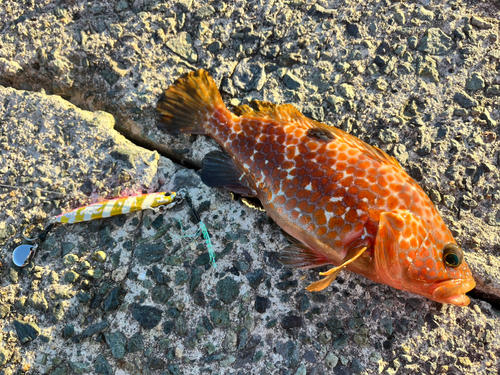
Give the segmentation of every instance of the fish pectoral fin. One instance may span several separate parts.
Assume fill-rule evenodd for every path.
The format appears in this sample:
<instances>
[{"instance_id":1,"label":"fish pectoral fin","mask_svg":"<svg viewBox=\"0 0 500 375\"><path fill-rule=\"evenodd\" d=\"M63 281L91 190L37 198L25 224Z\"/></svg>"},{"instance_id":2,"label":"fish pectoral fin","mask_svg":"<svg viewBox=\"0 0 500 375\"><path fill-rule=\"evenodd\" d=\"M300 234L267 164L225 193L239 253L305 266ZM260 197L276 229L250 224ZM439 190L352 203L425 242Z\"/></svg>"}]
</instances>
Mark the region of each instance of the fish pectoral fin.
<instances>
[{"instance_id":1,"label":"fish pectoral fin","mask_svg":"<svg viewBox=\"0 0 500 375\"><path fill-rule=\"evenodd\" d=\"M202 180L208 187L223 187L237 194L248 197L256 197L256 192L248 186L245 178L235 164L233 159L228 153L220 151L212 151L204 157L202 164Z\"/></svg>"},{"instance_id":2,"label":"fish pectoral fin","mask_svg":"<svg viewBox=\"0 0 500 375\"><path fill-rule=\"evenodd\" d=\"M281 252L278 259L282 264L288 267L295 268L313 268L329 264L332 262L326 257L320 253L312 249L301 243L295 242L285 247Z\"/></svg>"},{"instance_id":3,"label":"fish pectoral fin","mask_svg":"<svg viewBox=\"0 0 500 375\"><path fill-rule=\"evenodd\" d=\"M306 288L309 292L320 291L324 289L330 285L347 265L353 262L361 256L368 248L368 246L356 246L349 250L341 265L333 268L325 272L320 272L318 275L327 276L322 279L311 284Z\"/></svg>"}]
</instances>

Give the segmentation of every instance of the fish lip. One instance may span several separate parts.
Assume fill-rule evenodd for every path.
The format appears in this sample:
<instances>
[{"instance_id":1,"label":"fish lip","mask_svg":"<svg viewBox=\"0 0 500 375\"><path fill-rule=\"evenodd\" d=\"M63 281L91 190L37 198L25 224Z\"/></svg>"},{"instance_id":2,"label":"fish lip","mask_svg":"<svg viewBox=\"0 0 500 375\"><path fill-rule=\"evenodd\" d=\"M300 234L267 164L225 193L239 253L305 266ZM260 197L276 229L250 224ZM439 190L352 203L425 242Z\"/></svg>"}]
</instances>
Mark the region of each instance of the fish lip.
<instances>
[{"instance_id":1,"label":"fish lip","mask_svg":"<svg viewBox=\"0 0 500 375\"><path fill-rule=\"evenodd\" d=\"M466 306L470 303L470 299L465 294L474 288L476 284L472 278L461 278L459 279L449 279L438 282L434 284L431 290L432 296L435 301L443 303L448 303L460 306Z\"/></svg>"}]
</instances>

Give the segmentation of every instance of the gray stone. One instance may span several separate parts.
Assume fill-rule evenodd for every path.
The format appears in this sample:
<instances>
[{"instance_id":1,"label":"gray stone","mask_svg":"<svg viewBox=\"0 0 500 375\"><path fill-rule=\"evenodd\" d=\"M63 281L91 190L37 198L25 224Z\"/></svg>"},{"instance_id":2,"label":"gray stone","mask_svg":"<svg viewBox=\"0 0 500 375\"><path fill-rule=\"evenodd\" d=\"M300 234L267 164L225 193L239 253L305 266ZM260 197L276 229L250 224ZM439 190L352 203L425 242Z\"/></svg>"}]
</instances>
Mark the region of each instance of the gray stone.
<instances>
[{"instance_id":1,"label":"gray stone","mask_svg":"<svg viewBox=\"0 0 500 375\"><path fill-rule=\"evenodd\" d=\"M393 131L389 129L382 129L379 134L379 139L384 143L400 142L399 141L399 135Z\"/></svg>"},{"instance_id":2,"label":"gray stone","mask_svg":"<svg viewBox=\"0 0 500 375\"><path fill-rule=\"evenodd\" d=\"M88 364L81 362L73 362L68 360L68 364L69 364L71 369L74 373L79 375L82 374L89 373L90 371L90 367Z\"/></svg>"},{"instance_id":3,"label":"gray stone","mask_svg":"<svg viewBox=\"0 0 500 375\"><path fill-rule=\"evenodd\" d=\"M331 369L335 368L337 365L339 361L339 358L332 352L328 352L325 358L325 364Z\"/></svg>"},{"instance_id":4,"label":"gray stone","mask_svg":"<svg viewBox=\"0 0 500 375\"><path fill-rule=\"evenodd\" d=\"M152 306L143 305L145 306L134 303L131 306L133 318L143 327L146 329L151 329L158 325L161 320L162 316L162 310Z\"/></svg>"},{"instance_id":5,"label":"gray stone","mask_svg":"<svg viewBox=\"0 0 500 375\"><path fill-rule=\"evenodd\" d=\"M203 272L204 272L202 268L197 267L192 270L189 288L189 291L192 295L196 290L201 281L201 279Z\"/></svg>"},{"instance_id":6,"label":"gray stone","mask_svg":"<svg viewBox=\"0 0 500 375\"><path fill-rule=\"evenodd\" d=\"M475 72L466 80L466 84L465 88L472 91L482 89L485 87L485 82L480 73L476 72Z\"/></svg>"},{"instance_id":7,"label":"gray stone","mask_svg":"<svg viewBox=\"0 0 500 375\"><path fill-rule=\"evenodd\" d=\"M487 88L485 93L488 95L495 96L500 96L500 85L492 85Z\"/></svg>"},{"instance_id":8,"label":"gray stone","mask_svg":"<svg viewBox=\"0 0 500 375\"><path fill-rule=\"evenodd\" d=\"M177 4L181 9L183 12L187 13L191 9L193 2L193 0L179 0L177 3Z\"/></svg>"},{"instance_id":9,"label":"gray stone","mask_svg":"<svg viewBox=\"0 0 500 375\"><path fill-rule=\"evenodd\" d=\"M189 276L187 272L186 271L181 269L182 270L177 271L175 278L175 284L179 286L184 284L189 280Z\"/></svg>"},{"instance_id":10,"label":"gray stone","mask_svg":"<svg viewBox=\"0 0 500 375\"><path fill-rule=\"evenodd\" d=\"M198 21L208 18L214 14L215 13L215 9L210 5L205 5L201 7L195 12L195 19Z\"/></svg>"},{"instance_id":11,"label":"gray stone","mask_svg":"<svg viewBox=\"0 0 500 375\"><path fill-rule=\"evenodd\" d=\"M346 99L350 100L355 98L355 93L354 88L352 85L345 83L342 84L338 86L338 91L340 95Z\"/></svg>"},{"instance_id":12,"label":"gray stone","mask_svg":"<svg viewBox=\"0 0 500 375\"><path fill-rule=\"evenodd\" d=\"M431 54L432 55L444 55L449 53L453 49L455 45L452 39L445 34L441 29L437 28L431 28L427 30L418 47L418 51Z\"/></svg>"},{"instance_id":13,"label":"gray stone","mask_svg":"<svg viewBox=\"0 0 500 375\"><path fill-rule=\"evenodd\" d=\"M198 56L194 48L192 39L190 34L186 32L180 32L177 37L169 40L166 44L168 48L181 57L187 60L192 63L197 62Z\"/></svg>"},{"instance_id":14,"label":"gray stone","mask_svg":"<svg viewBox=\"0 0 500 375\"><path fill-rule=\"evenodd\" d=\"M158 284L153 288L151 293L151 297L154 302L159 303L166 304L169 300L174 294L174 292L171 288L166 285L162 284Z\"/></svg>"},{"instance_id":15,"label":"gray stone","mask_svg":"<svg viewBox=\"0 0 500 375\"><path fill-rule=\"evenodd\" d=\"M211 320L215 327L223 328L227 328L231 325L229 317L229 313L225 310L213 310L210 312L210 316Z\"/></svg>"},{"instance_id":16,"label":"gray stone","mask_svg":"<svg viewBox=\"0 0 500 375\"><path fill-rule=\"evenodd\" d=\"M26 344L24 343L30 342L36 339L40 333L40 330L36 323L32 322L26 322L16 319L14 322L14 327L21 344Z\"/></svg>"},{"instance_id":17,"label":"gray stone","mask_svg":"<svg viewBox=\"0 0 500 375\"><path fill-rule=\"evenodd\" d=\"M73 337L75 333L75 329L73 325L69 324L65 326L63 330L63 338L67 339Z\"/></svg>"},{"instance_id":18,"label":"gray stone","mask_svg":"<svg viewBox=\"0 0 500 375\"><path fill-rule=\"evenodd\" d=\"M232 77L233 82L235 86L244 91L261 90L266 81L266 75L264 65L257 61L247 58L240 61L236 67L234 73Z\"/></svg>"},{"instance_id":19,"label":"gray stone","mask_svg":"<svg viewBox=\"0 0 500 375\"><path fill-rule=\"evenodd\" d=\"M29 305L36 309L43 311L47 311L48 309L48 303L46 299L45 298L44 291L36 291L31 294L28 300Z\"/></svg>"},{"instance_id":20,"label":"gray stone","mask_svg":"<svg viewBox=\"0 0 500 375\"><path fill-rule=\"evenodd\" d=\"M93 335L100 332L106 328L109 327L109 323L105 320L102 320L102 321L92 325L87 328L82 332L81 337L82 340L92 336Z\"/></svg>"},{"instance_id":21,"label":"gray stone","mask_svg":"<svg viewBox=\"0 0 500 375\"><path fill-rule=\"evenodd\" d=\"M249 284L253 289L257 289L261 282L264 280L265 274L263 269L258 269L258 270L251 272L247 273L246 276L248 280Z\"/></svg>"},{"instance_id":22,"label":"gray stone","mask_svg":"<svg viewBox=\"0 0 500 375\"><path fill-rule=\"evenodd\" d=\"M299 78L292 73L288 72L287 71L283 78L283 82L289 89L293 90L297 90L301 89L304 85L304 82Z\"/></svg>"},{"instance_id":23,"label":"gray stone","mask_svg":"<svg viewBox=\"0 0 500 375\"><path fill-rule=\"evenodd\" d=\"M475 107L479 105L478 101L477 101L464 92L458 92L454 94L453 100L460 105L465 108Z\"/></svg>"},{"instance_id":24,"label":"gray stone","mask_svg":"<svg viewBox=\"0 0 500 375\"><path fill-rule=\"evenodd\" d=\"M68 283L73 283L77 281L79 277L79 274L74 271L70 270L72 271L69 271L65 274L64 281Z\"/></svg>"},{"instance_id":25,"label":"gray stone","mask_svg":"<svg viewBox=\"0 0 500 375\"><path fill-rule=\"evenodd\" d=\"M218 41L214 41L216 42L211 43L207 48L209 52L214 53L218 52L222 47L222 43Z\"/></svg>"},{"instance_id":26,"label":"gray stone","mask_svg":"<svg viewBox=\"0 0 500 375\"><path fill-rule=\"evenodd\" d=\"M140 351L143 351L145 348L142 333L138 332L132 336L129 341L127 345L127 351L128 353L132 353Z\"/></svg>"},{"instance_id":27,"label":"gray stone","mask_svg":"<svg viewBox=\"0 0 500 375\"><path fill-rule=\"evenodd\" d=\"M473 25L480 29L491 29L493 28L493 24L486 21L479 17L473 16L472 15L470 22Z\"/></svg>"},{"instance_id":28,"label":"gray stone","mask_svg":"<svg viewBox=\"0 0 500 375\"><path fill-rule=\"evenodd\" d=\"M137 246L134 252L134 257L137 258L140 264L150 264L155 263L160 261L164 258L166 250L163 242L157 242L159 243L147 244L141 244Z\"/></svg>"},{"instance_id":29,"label":"gray stone","mask_svg":"<svg viewBox=\"0 0 500 375\"><path fill-rule=\"evenodd\" d=\"M226 304L230 304L236 300L239 296L240 288L239 284L233 279L229 277L227 277L217 282L216 289L217 295L220 300Z\"/></svg>"},{"instance_id":30,"label":"gray stone","mask_svg":"<svg viewBox=\"0 0 500 375\"><path fill-rule=\"evenodd\" d=\"M285 364L288 368L296 368L300 360L300 346L291 340L290 340L285 343L278 342L276 346L277 352L284 358Z\"/></svg>"},{"instance_id":31,"label":"gray stone","mask_svg":"<svg viewBox=\"0 0 500 375\"><path fill-rule=\"evenodd\" d=\"M108 375L112 375L114 372L112 367L106 359L102 354L99 354L96 359L94 363L94 369L95 373L100 374Z\"/></svg>"},{"instance_id":32,"label":"gray stone","mask_svg":"<svg viewBox=\"0 0 500 375\"><path fill-rule=\"evenodd\" d=\"M121 332L117 331L118 332L105 332L104 334L106 342L110 348L112 353L115 358L120 359L124 358L126 351L127 340L125 335Z\"/></svg>"},{"instance_id":33,"label":"gray stone","mask_svg":"<svg viewBox=\"0 0 500 375\"><path fill-rule=\"evenodd\" d=\"M121 289L120 287L114 287L104 301L103 306L104 304L104 311L107 312L117 309L120 305L119 296Z\"/></svg>"},{"instance_id":34,"label":"gray stone","mask_svg":"<svg viewBox=\"0 0 500 375\"><path fill-rule=\"evenodd\" d=\"M428 10L422 6L420 6L415 10L414 15L415 17L421 20L429 21L433 21L435 17L435 13L429 10Z\"/></svg>"}]
</instances>

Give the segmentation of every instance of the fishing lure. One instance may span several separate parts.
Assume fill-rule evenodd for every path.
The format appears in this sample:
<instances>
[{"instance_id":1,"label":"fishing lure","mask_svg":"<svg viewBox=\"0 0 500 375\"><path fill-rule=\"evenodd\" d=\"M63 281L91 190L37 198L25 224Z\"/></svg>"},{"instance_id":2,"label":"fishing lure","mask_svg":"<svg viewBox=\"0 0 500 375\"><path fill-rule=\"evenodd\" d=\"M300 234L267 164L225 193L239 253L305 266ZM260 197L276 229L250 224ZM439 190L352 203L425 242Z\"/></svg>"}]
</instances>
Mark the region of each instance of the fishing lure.
<instances>
[{"instance_id":1,"label":"fishing lure","mask_svg":"<svg viewBox=\"0 0 500 375\"><path fill-rule=\"evenodd\" d=\"M152 209L173 203L179 195L175 192L160 192L119 198L96 203L78 208L54 217L50 219L50 222L56 223L69 223L69 224L98 219L134 212L139 210Z\"/></svg>"},{"instance_id":2,"label":"fishing lure","mask_svg":"<svg viewBox=\"0 0 500 375\"><path fill-rule=\"evenodd\" d=\"M112 199L77 208L68 212L55 216L49 219L47 228L41 234L34 238L29 238L25 235L26 227L23 233L25 240L32 243L18 246L13 253L13 263L19 267L24 267L31 262L40 243L44 241L48 233L56 223L66 223L71 224L125 214L141 210L150 209L154 210L158 209L162 206L170 206L183 202L186 192L182 189L177 192L164 192L152 193Z\"/></svg>"}]
</instances>

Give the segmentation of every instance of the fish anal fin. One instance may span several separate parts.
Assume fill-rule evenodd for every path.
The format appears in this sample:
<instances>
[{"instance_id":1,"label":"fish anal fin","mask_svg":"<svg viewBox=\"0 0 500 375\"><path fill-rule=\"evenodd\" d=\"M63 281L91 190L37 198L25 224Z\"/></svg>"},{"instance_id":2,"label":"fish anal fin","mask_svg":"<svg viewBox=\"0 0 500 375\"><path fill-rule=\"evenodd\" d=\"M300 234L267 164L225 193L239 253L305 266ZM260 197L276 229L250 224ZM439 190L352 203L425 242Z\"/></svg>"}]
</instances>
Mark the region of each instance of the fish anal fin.
<instances>
[{"instance_id":1,"label":"fish anal fin","mask_svg":"<svg viewBox=\"0 0 500 375\"><path fill-rule=\"evenodd\" d=\"M322 266L327 264L331 264L331 260L326 257L320 253L310 248L303 244L299 243L292 243L284 248L280 253L278 259L284 266L292 268L304 268L304 269L317 267Z\"/></svg>"},{"instance_id":2,"label":"fish anal fin","mask_svg":"<svg viewBox=\"0 0 500 375\"><path fill-rule=\"evenodd\" d=\"M247 183L247 181L235 164L232 158L228 153L220 151L212 151L206 155L202 162L202 180L208 187L223 187L233 192L243 196L252 197L256 196L256 192Z\"/></svg>"}]
</instances>

